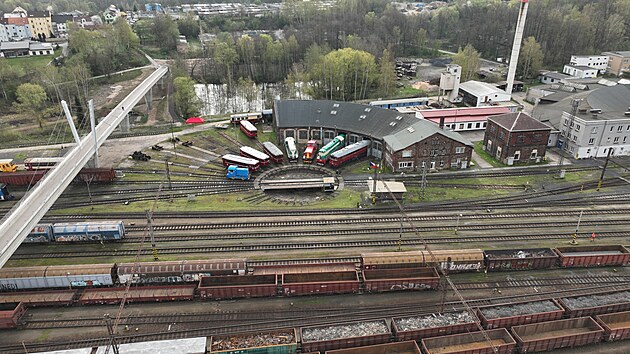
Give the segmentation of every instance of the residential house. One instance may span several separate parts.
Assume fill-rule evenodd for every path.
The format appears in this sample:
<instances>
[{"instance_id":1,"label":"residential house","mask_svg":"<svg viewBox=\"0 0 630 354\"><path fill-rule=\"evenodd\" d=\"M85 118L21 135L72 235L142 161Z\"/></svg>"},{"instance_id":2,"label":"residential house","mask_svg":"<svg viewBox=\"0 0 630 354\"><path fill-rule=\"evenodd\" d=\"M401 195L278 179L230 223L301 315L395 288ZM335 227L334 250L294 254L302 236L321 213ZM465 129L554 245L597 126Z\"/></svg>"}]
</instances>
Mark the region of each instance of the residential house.
<instances>
[{"instance_id":1,"label":"residential house","mask_svg":"<svg viewBox=\"0 0 630 354\"><path fill-rule=\"evenodd\" d=\"M563 112L559 127L560 133L558 145L577 159L596 157L606 157L612 148L612 156L630 156L630 113L627 113L630 100L630 87L626 85L617 85L598 89L592 92L580 102L575 116L567 112Z\"/></svg>"},{"instance_id":2,"label":"residential house","mask_svg":"<svg viewBox=\"0 0 630 354\"><path fill-rule=\"evenodd\" d=\"M4 26L7 34L8 40L13 41L18 41L24 39L29 39L32 37L32 33L30 27L28 23L28 19L24 17L3 17L0 21Z\"/></svg>"},{"instance_id":3,"label":"residential house","mask_svg":"<svg viewBox=\"0 0 630 354\"><path fill-rule=\"evenodd\" d=\"M462 98L464 104L474 107L487 106L495 104L499 102L510 102L511 99L511 95L491 84L472 80L459 84L459 93Z\"/></svg>"},{"instance_id":4,"label":"residential house","mask_svg":"<svg viewBox=\"0 0 630 354\"><path fill-rule=\"evenodd\" d=\"M613 52L605 52L601 54L609 57L607 72L619 76L625 73L630 73L630 51L617 51Z\"/></svg>"},{"instance_id":5,"label":"residential house","mask_svg":"<svg viewBox=\"0 0 630 354\"><path fill-rule=\"evenodd\" d=\"M488 125L485 132L483 143L484 150L501 162L506 164L539 162L541 158L545 156L547 145L552 128L523 112L517 112L493 116L488 118Z\"/></svg>"},{"instance_id":6,"label":"residential house","mask_svg":"<svg viewBox=\"0 0 630 354\"><path fill-rule=\"evenodd\" d=\"M8 31L7 30L6 26L2 23L0 21L0 42L4 42L9 41Z\"/></svg>"},{"instance_id":7,"label":"residential house","mask_svg":"<svg viewBox=\"0 0 630 354\"><path fill-rule=\"evenodd\" d=\"M54 36L58 38L67 38L68 28L67 23L73 21L73 15L52 15L51 22L52 20L52 31Z\"/></svg>"},{"instance_id":8,"label":"residential house","mask_svg":"<svg viewBox=\"0 0 630 354\"><path fill-rule=\"evenodd\" d=\"M585 66L564 65L563 73L582 79L587 78L596 78L599 70Z\"/></svg>"},{"instance_id":9,"label":"residential house","mask_svg":"<svg viewBox=\"0 0 630 354\"><path fill-rule=\"evenodd\" d=\"M573 66L586 66L590 68L597 69L599 73L605 73L607 69L609 57L606 55L572 55L569 64Z\"/></svg>"},{"instance_id":10,"label":"residential house","mask_svg":"<svg viewBox=\"0 0 630 354\"><path fill-rule=\"evenodd\" d=\"M51 15L50 11L32 11L28 13L28 23L31 29L32 37L40 40L44 40L51 37L53 32L52 26Z\"/></svg>"}]
</instances>

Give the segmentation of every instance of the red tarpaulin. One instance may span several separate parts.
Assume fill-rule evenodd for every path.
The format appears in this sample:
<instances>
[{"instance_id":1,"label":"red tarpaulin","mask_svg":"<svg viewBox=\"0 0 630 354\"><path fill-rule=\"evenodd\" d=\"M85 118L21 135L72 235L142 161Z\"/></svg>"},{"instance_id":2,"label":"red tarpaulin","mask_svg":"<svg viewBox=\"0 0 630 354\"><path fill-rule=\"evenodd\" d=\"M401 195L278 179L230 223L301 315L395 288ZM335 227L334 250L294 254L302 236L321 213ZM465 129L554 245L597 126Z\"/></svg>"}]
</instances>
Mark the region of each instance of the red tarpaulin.
<instances>
[{"instance_id":1,"label":"red tarpaulin","mask_svg":"<svg viewBox=\"0 0 630 354\"><path fill-rule=\"evenodd\" d=\"M206 122L203 119L199 117L191 117L186 120L186 124L198 124Z\"/></svg>"}]
</instances>

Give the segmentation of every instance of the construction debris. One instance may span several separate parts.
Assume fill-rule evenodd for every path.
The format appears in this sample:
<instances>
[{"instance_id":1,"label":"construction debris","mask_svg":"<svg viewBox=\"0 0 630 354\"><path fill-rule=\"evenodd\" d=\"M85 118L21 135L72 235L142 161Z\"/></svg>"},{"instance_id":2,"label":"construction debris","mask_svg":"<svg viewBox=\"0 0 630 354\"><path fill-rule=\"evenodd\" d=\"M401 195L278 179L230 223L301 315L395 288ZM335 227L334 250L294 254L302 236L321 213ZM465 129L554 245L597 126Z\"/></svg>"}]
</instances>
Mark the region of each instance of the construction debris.
<instances>
[{"instance_id":1,"label":"construction debris","mask_svg":"<svg viewBox=\"0 0 630 354\"><path fill-rule=\"evenodd\" d=\"M212 350L228 350L245 348L260 347L276 345L284 345L294 343L296 342L293 331L280 331L278 332L269 332L246 335L225 336L213 338L212 346Z\"/></svg>"},{"instance_id":2,"label":"construction debris","mask_svg":"<svg viewBox=\"0 0 630 354\"><path fill-rule=\"evenodd\" d=\"M306 328L302 329L302 341L310 342L322 341L343 338L347 338L367 336L381 334L389 333L390 331L385 321L373 321L369 322L365 322L349 324L310 328Z\"/></svg>"},{"instance_id":3,"label":"construction debris","mask_svg":"<svg viewBox=\"0 0 630 354\"><path fill-rule=\"evenodd\" d=\"M624 291L620 292L602 295L594 295L584 296L569 298L562 298L563 302L571 309L577 309L588 308L620 303L625 303L630 302L630 291Z\"/></svg>"},{"instance_id":4,"label":"construction debris","mask_svg":"<svg viewBox=\"0 0 630 354\"><path fill-rule=\"evenodd\" d=\"M550 300L544 301L532 302L520 304L499 306L486 308L481 308L480 310L486 319L492 319L516 316L529 314L549 312L553 311L562 310Z\"/></svg>"},{"instance_id":5,"label":"construction debris","mask_svg":"<svg viewBox=\"0 0 630 354\"><path fill-rule=\"evenodd\" d=\"M455 312L453 313L435 314L417 317L408 317L394 320L399 331L406 331L447 326L458 324L474 322L473 317L467 312Z\"/></svg>"}]
</instances>

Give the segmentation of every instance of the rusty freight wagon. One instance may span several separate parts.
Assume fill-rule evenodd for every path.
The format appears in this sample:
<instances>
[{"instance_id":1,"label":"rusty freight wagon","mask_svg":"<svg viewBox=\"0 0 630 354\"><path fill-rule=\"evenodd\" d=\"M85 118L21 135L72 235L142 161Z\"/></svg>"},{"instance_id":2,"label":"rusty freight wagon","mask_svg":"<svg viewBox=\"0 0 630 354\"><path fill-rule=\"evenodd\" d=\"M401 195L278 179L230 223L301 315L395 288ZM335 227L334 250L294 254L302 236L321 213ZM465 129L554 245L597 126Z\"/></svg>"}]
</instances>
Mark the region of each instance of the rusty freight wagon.
<instances>
[{"instance_id":1,"label":"rusty freight wagon","mask_svg":"<svg viewBox=\"0 0 630 354\"><path fill-rule=\"evenodd\" d=\"M296 329L286 329L284 330L278 330L263 332L251 332L231 335L215 336L209 337L206 345L208 354L291 354L296 353L297 349Z\"/></svg>"},{"instance_id":2,"label":"rusty freight wagon","mask_svg":"<svg viewBox=\"0 0 630 354\"><path fill-rule=\"evenodd\" d=\"M202 277L200 281L197 289L199 296L203 299L223 299L234 298L257 297L268 297L275 296L277 292L277 282L276 275L243 275L241 276L220 276Z\"/></svg>"},{"instance_id":3,"label":"rusty freight wagon","mask_svg":"<svg viewBox=\"0 0 630 354\"><path fill-rule=\"evenodd\" d=\"M439 283L440 278L436 268L426 267L420 268L408 268L382 269L364 270L363 273L365 291L370 292L380 292L406 290L424 290L437 288Z\"/></svg>"},{"instance_id":4,"label":"rusty freight wagon","mask_svg":"<svg viewBox=\"0 0 630 354\"><path fill-rule=\"evenodd\" d=\"M552 249L546 248L537 248L535 249L507 250L488 250L484 251L485 265L487 271L500 271L546 269L556 267L558 263L559 257Z\"/></svg>"},{"instance_id":5,"label":"rusty freight wagon","mask_svg":"<svg viewBox=\"0 0 630 354\"><path fill-rule=\"evenodd\" d=\"M21 302L29 307L48 306L68 306L72 304L74 297L78 290L67 290L54 290L38 291L20 292L0 293L0 304L15 302Z\"/></svg>"},{"instance_id":6,"label":"rusty freight wagon","mask_svg":"<svg viewBox=\"0 0 630 354\"><path fill-rule=\"evenodd\" d=\"M561 319L565 311L554 299L549 300L535 301L501 305L495 305L478 308L478 316L485 329L502 328L508 328L513 326L522 325L539 322L550 321Z\"/></svg>"},{"instance_id":7,"label":"rusty freight wagon","mask_svg":"<svg viewBox=\"0 0 630 354\"><path fill-rule=\"evenodd\" d=\"M164 283L197 282L203 276L230 275L244 275L246 271L246 265L247 259L243 258L236 259L193 260L152 262L130 263L119 263L117 266L117 275L121 284L125 284L129 282L142 284L143 283Z\"/></svg>"},{"instance_id":8,"label":"rusty freight wagon","mask_svg":"<svg viewBox=\"0 0 630 354\"><path fill-rule=\"evenodd\" d=\"M608 246L583 246L561 247L554 249L560 258L560 265L563 267L581 267L604 266L610 266L627 265L630 261L630 251L622 245L612 245Z\"/></svg>"},{"instance_id":9,"label":"rusty freight wagon","mask_svg":"<svg viewBox=\"0 0 630 354\"><path fill-rule=\"evenodd\" d=\"M512 331L514 338L518 341L521 352L526 353L542 351L547 351L562 348L567 348L597 343L602 341L604 330L597 322L590 317L579 318L560 320L548 322L544 322L512 327Z\"/></svg>"},{"instance_id":10,"label":"rusty freight wagon","mask_svg":"<svg viewBox=\"0 0 630 354\"><path fill-rule=\"evenodd\" d=\"M15 302L13 303L6 303L0 304L0 329L12 328L16 327L19 320L25 314L26 310L26 306L21 302Z\"/></svg>"},{"instance_id":11,"label":"rusty freight wagon","mask_svg":"<svg viewBox=\"0 0 630 354\"><path fill-rule=\"evenodd\" d=\"M472 332L478 329L477 325L473 316L464 310L463 312L452 312L432 314L421 316L416 316L397 318L392 318L392 329L397 341L416 340L420 340L424 338L443 336L453 334Z\"/></svg>"},{"instance_id":12,"label":"rusty freight wagon","mask_svg":"<svg viewBox=\"0 0 630 354\"><path fill-rule=\"evenodd\" d=\"M337 350L327 351L326 354L422 354L416 342L414 341L405 341L407 342L391 343L370 346L366 346L355 348L339 349Z\"/></svg>"},{"instance_id":13,"label":"rusty freight wagon","mask_svg":"<svg viewBox=\"0 0 630 354\"><path fill-rule=\"evenodd\" d=\"M324 273L282 274L282 283L283 293L288 296L297 295L324 294L336 294L355 293L359 291L359 281L357 272L355 271L347 271Z\"/></svg>"},{"instance_id":14,"label":"rusty freight wagon","mask_svg":"<svg viewBox=\"0 0 630 354\"><path fill-rule=\"evenodd\" d=\"M496 354L512 354L516 347L516 342L506 329L496 329L486 331L487 336L491 339L493 345L498 351L494 352L493 348L487 340L482 332L473 332L439 337L422 339L422 347L425 353L430 354Z\"/></svg>"},{"instance_id":15,"label":"rusty freight wagon","mask_svg":"<svg viewBox=\"0 0 630 354\"><path fill-rule=\"evenodd\" d=\"M448 272L462 272L477 271L481 268L484 261L484 255L482 250L478 249L463 249L459 250L434 250L430 252L421 250L405 252L395 252L365 253L361 255L362 259L363 269L379 269L402 268L408 268L422 266L430 266L439 267Z\"/></svg>"},{"instance_id":16,"label":"rusty freight wagon","mask_svg":"<svg viewBox=\"0 0 630 354\"><path fill-rule=\"evenodd\" d=\"M195 289L195 285L172 285L168 286L151 286L131 287L126 298L126 302L153 302L172 301L193 300ZM121 288L105 288L87 289L82 293L78 302L81 304L116 304L120 303L126 292L126 287Z\"/></svg>"},{"instance_id":17,"label":"rusty freight wagon","mask_svg":"<svg viewBox=\"0 0 630 354\"><path fill-rule=\"evenodd\" d=\"M572 297L567 297L559 299L559 303L565 310L567 317L576 317L589 316L608 313L624 311L630 310L630 291L617 291L619 292L601 293Z\"/></svg>"},{"instance_id":18,"label":"rusty freight wagon","mask_svg":"<svg viewBox=\"0 0 630 354\"><path fill-rule=\"evenodd\" d=\"M326 352L330 350L340 349L381 344L389 342L391 335L390 331L385 320L345 323L328 326L305 327L300 329L300 335L303 352L314 351Z\"/></svg>"},{"instance_id":19,"label":"rusty freight wagon","mask_svg":"<svg viewBox=\"0 0 630 354\"><path fill-rule=\"evenodd\" d=\"M630 338L630 311L623 312L600 315L595 316L596 321L601 325L605 332L605 339L608 341L624 340Z\"/></svg>"}]
</instances>

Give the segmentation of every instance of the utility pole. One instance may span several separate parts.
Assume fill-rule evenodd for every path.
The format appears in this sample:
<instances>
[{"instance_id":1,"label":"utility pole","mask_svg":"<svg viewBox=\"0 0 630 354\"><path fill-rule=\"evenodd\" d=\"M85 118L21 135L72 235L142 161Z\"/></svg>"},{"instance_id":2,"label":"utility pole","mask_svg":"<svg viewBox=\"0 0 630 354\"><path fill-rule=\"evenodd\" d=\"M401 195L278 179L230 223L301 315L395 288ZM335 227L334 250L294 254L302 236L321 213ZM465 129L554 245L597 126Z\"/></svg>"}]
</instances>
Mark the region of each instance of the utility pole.
<instances>
[{"instance_id":1,"label":"utility pole","mask_svg":"<svg viewBox=\"0 0 630 354\"><path fill-rule=\"evenodd\" d=\"M165 162L165 167L168 184L168 187L170 191L170 197L169 202L172 202L173 200L173 193L171 177L170 172L169 164L168 159Z\"/></svg>"},{"instance_id":2,"label":"utility pole","mask_svg":"<svg viewBox=\"0 0 630 354\"><path fill-rule=\"evenodd\" d=\"M607 167L610 157L611 156L613 152L613 148L608 148L608 153L605 162L597 187L596 191L600 191L601 186L603 182L603 180Z\"/></svg>"},{"instance_id":3,"label":"utility pole","mask_svg":"<svg viewBox=\"0 0 630 354\"><path fill-rule=\"evenodd\" d=\"M422 178L420 183L421 193L421 197L424 201L425 197L425 192L427 184L426 176L427 172L427 170L426 161L423 166L422 173Z\"/></svg>"},{"instance_id":4,"label":"utility pole","mask_svg":"<svg viewBox=\"0 0 630 354\"><path fill-rule=\"evenodd\" d=\"M581 222L581 219L583 214L583 210L581 210L580 213L577 224L575 233L573 235L572 239L571 244L577 244L577 235L579 231L579 227Z\"/></svg>"},{"instance_id":5,"label":"utility pole","mask_svg":"<svg viewBox=\"0 0 630 354\"><path fill-rule=\"evenodd\" d=\"M560 155L558 165L559 168L557 178L564 178L565 174L565 170L563 168L564 153L571 139L571 130L574 123L574 119L577 113L578 106L582 99L573 99L571 103L572 106L570 114L569 121L567 128L565 139L562 143L562 147L560 149Z\"/></svg>"},{"instance_id":6,"label":"utility pole","mask_svg":"<svg viewBox=\"0 0 630 354\"><path fill-rule=\"evenodd\" d=\"M105 314L103 319L105 319L109 337L109 341L114 354L119 354L119 349L117 344L115 340L115 334L111 318L109 314Z\"/></svg>"},{"instance_id":7,"label":"utility pole","mask_svg":"<svg viewBox=\"0 0 630 354\"><path fill-rule=\"evenodd\" d=\"M152 214L150 210L146 210L147 223L148 231L150 238L152 250L152 253L155 261L159 261L158 253L155 242L153 225L152 224Z\"/></svg>"}]
</instances>

